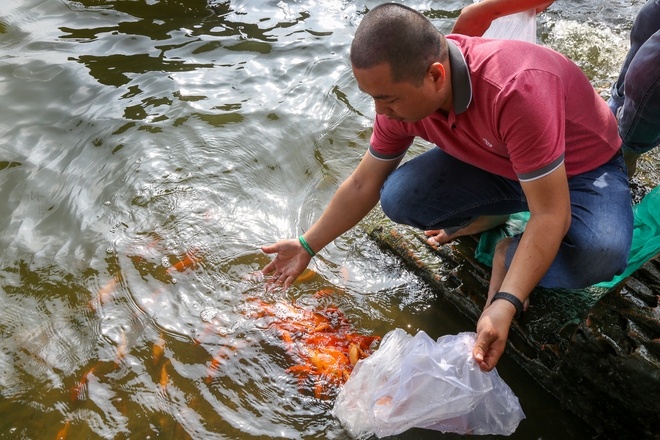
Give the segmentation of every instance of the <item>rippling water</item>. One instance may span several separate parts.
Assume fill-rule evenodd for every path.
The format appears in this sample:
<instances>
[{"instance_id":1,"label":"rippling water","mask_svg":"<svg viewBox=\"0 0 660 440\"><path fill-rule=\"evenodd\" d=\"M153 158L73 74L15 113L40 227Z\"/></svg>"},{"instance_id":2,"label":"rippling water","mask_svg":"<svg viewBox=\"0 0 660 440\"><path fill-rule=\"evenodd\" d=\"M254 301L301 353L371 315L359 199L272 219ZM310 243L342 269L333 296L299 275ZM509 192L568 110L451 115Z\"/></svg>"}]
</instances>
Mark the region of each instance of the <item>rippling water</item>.
<instances>
[{"instance_id":1,"label":"rippling water","mask_svg":"<svg viewBox=\"0 0 660 440\"><path fill-rule=\"evenodd\" d=\"M373 105L356 87L347 58L352 34L362 15L379 2L340 0L241 1L93 0L20 0L0 5L0 242L0 437L21 439L74 438L250 439L254 438L341 439L349 437L330 413L332 402L298 390L297 380L285 372L290 362L284 349L259 319L250 318L255 298L271 303L282 297L311 307L337 304L359 333L381 335L397 327L425 331L434 337L475 328L394 258L375 247L358 227L325 249L311 267L317 274L285 293L266 291L263 280L254 274L270 260L257 247L300 234L316 220L341 181L348 176L368 147ZM556 2L538 21L540 42L573 57L605 96L628 47L627 34L641 1ZM580 439L591 433L506 357L497 368L519 397L527 416L513 438ZM421 10L447 34L465 1L436 2L413 0L406 3ZM398 438L439 438L439 434L413 430ZM320 289L334 289L337 293L321 300L313 296ZM420 141L413 151L428 148Z\"/></svg>"}]
</instances>

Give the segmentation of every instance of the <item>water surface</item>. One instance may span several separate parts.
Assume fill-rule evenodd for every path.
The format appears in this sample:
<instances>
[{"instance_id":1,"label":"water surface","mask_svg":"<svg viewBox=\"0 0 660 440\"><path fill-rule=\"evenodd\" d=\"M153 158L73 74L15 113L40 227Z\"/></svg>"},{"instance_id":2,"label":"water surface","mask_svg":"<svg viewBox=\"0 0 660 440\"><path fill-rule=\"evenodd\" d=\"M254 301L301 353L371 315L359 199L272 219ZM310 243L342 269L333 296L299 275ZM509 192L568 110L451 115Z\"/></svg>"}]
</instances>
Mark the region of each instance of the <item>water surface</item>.
<instances>
[{"instance_id":1,"label":"water surface","mask_svg":"<svg viewBox=\"0 0 660 440\"><path fill-rule=\"evenodd\" d=\"M261 320L250 317L257 299L270 303L285 299L309 307L339 306L359 333L381 335L397 327L434 336L474 330L474 324L456 312L398 260L369 241L361 228L355 228L322 251L311 267L316 275L284 292L265 290L263 279L253 274L270 261L258 247L303 232L317 219L340 183L348 176L366 151L374 112L371 100L357 89L347 59L352 34L364 13L380 2L339 0L184 2L157 0L21 0L0 5L0 216L0 437L12 439L82 438L255 439L259 438L344 439L350 437L330 414L332 402L299 390L283 345ZM585 70L605 99L628 47L627 35L641 2L584 0L580 2L558 2L538 17L539 42L567 54ZM582 439L593 434L506 356L497 369L520 399L527 417L512 438ZM436 2L415 0L406 3L424 12L446 34L466 1ZM456 438L415 429L397 438ZM324 300L313 296L323 288L337 292ZM413 155L430 147L420 141L413 146ZM221 358L220 366L212 370L213 358Z\"/></svg>"}]
</instances>

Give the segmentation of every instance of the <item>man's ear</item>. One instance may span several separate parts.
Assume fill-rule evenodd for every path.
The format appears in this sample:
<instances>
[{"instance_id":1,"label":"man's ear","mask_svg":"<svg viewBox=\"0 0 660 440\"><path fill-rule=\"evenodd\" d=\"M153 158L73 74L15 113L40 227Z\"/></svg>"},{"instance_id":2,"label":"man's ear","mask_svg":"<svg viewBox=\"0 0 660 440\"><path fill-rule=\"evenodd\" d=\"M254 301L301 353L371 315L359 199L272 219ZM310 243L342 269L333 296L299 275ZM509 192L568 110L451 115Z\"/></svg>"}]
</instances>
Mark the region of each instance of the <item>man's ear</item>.
<instances>
[{"instance_id":1,"label":"man's ear","mask_svg":"<svg viewBox=\"0 0 660 440\"><path fill-rule=\"evenodd\" d=\"M430 75L433 81L436 85L436 89L438 90L444 87L446 76L445 68L443 64L439 62L435 62L429 66L427 71L427 75Z\"/></svg>"}]
</instances>

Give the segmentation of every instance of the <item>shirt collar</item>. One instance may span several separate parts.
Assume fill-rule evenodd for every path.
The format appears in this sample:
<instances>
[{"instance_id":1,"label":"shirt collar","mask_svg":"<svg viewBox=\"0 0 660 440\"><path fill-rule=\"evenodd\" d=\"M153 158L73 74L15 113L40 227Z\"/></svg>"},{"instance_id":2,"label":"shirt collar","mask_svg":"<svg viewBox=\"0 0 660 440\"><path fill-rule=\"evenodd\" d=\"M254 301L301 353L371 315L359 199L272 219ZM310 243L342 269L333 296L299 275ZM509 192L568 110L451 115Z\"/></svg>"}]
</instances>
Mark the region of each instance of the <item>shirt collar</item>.
<instances>
[{"instance_id":1,"label":"shirt collar","mask_svg":"<svg viewBox=\"0 0 660 440\"><path fill-rule=\"evenodd\" d=\"M466 61L462 52L453 41L447 39L450 66L451 72L451 79L453 102L453 109L455 114L459 114L467 110L472 98L472 90L470 76Z\"/></svg>"}]
</instances>

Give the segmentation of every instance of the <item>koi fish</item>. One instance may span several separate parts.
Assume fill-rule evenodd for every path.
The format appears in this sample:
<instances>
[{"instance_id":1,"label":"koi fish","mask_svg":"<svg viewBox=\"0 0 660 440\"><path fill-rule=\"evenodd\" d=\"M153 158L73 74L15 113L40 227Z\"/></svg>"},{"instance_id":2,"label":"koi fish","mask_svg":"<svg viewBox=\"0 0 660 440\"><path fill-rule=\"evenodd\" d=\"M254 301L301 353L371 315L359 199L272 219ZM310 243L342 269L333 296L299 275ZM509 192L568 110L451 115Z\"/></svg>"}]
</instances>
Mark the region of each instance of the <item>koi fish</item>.
<instances>
[{"instance_id":1,"label":"koi fish","mask_svg":"<svg viewBox=\"0 0 660 440\"><path fill-rule=\"evenodd\" d=\"M70 421L67 417L67 419L63 427L58 432L56 436L56 440L66 440L70 426Z\"/></svg>"},{"instance_id":2,"label":"koi fish","mask_svg":"<svg viewBox=\"0 0 660 440\"><path fill-rule=\"evenodd\" d=\"M328 296L333 295L336 293L334 290L330 289L322 289L324 290L317 291L314 295L315 298L320 298Z\"/></svg>"},{"instance_id":3,"label":"koi fish","mask_svg":"<svg viewBox=\"0 0 660 440\"><path fill-rule=\"evenodd\" d=\"M164 389L166 388L169 382L169 377L166 370L166 366L170 363L170 359L163 364L163 365L161 369L160 386Z\"/></svg>"},{"instance_id":4,"label":"koi fish","mask_svg":"<svg viewBox=\"0 0 660 440\"><path fill-rule=\"evenodd\" d=\"M297 277L295 281L295 283L303 283L308 281L314 278L317 274L314 270L309 269L305 269L302 274Z\"/></svg>"},{"instance_id":5,"label":"koi fish","mask_svg":"<svg viewBox=\"0 0 660 440\"><path fill-rule=\"evenodd\" d=\"M100 289L95 298L91 299L89 303L89 307L91 310L95 310L99 307L109 302L112 296L116 290L116 286L118 282L118 277L114 276L103 288Z\"/></svg>"},{"instance_id":6,"label":"koi fish","mask_svg":"<svg viewBox=\"0 0 660 440\"><path fill-rule=\"evenodd\" d=\"M223 361L229 358L229 350L234 350L237 348L229 345L223 345L219 350L216 356L212 359L211 363L208 368L206 374L205 382L208 384L212 381L216 373L219 369Z\"/></svg>"},{"instance_id":7,"label":"koi fish","mask_svg":"<svg viewBox=\"0 0 660 440\"><path fill-rule=\"evenodd\" d=\"M381 338L377 336L360 335L353 332L350 323L342 311L335 307L320 309L312 309L299 306L294 302L289 303L281 300L271 305L255 298L252 302L256 310L247 311L248 316L271 320L267 327L275 331L294 364L285 371L298 378L298 383L301 390L312 390L317 398L322 399L329 398L345 383L357 362L369 356L372 352L372 344ZM321 295L326 295L325 291L321 291ZM331 293L335 292L327 289Z\"/></svg>"},{"instance_id":8,"label":"koi fish","mask_svg":"<svg viewBox=\"0 0 660 440\"><path fill-rule=\"evenodd\" d=\"M82 396L87 387L88 377L91 373L92 375L97 367L98 366L93 366L92 368L83 374L82 378L72 387L71 402L75 402L77 400L82 399Z\"/></svg>"},{"instance_id":9,"label":"koi fish","mask_svg":"<svg viewBox=\"0 0 660 440\"><path fill-rule=\"evenodd\" d=\"M120 341L116 349L116 354L115 361L116 367L120 366L128 351L127 349L128 345L127 339L123 330L120 333Z\"/></svg>"},{"instance_id":10,"label":"koi fish","mask_svg":"<svg viewBox=\"0 0 660 440\"><path fill-rule=\"evenodd\" d=\"M163 338L163 332L161 331L157 340L154 344L152 349L153 359L154 365L157 365L162 357L164 353L164 350L165 342Z\"/></svg>"},{"instance_id":11,"label":"koi fish","mask_svg":"<svg viewBox=\"0 0 660 440\"><path fill-rule=\"evenodd\" d=\"M180 261L174 265L169 267L166 272L169 274L173 273L175 271L182 272L191 267L197 264L202 259L195 256L197 249L194 249L186 254L186 258Z\"/></svg>"},{"instance_id":12,"label":"koi fish","mask_svg":"<svg viewBox=\"0 0 660 440\"><path fill-rule=\"evenodd\" d=\"M342 266L340 270L340 271L342 275L343 284L346 285L348 282L350 278L349 273L347 268Z\"/></svg>"}]
</instances>

